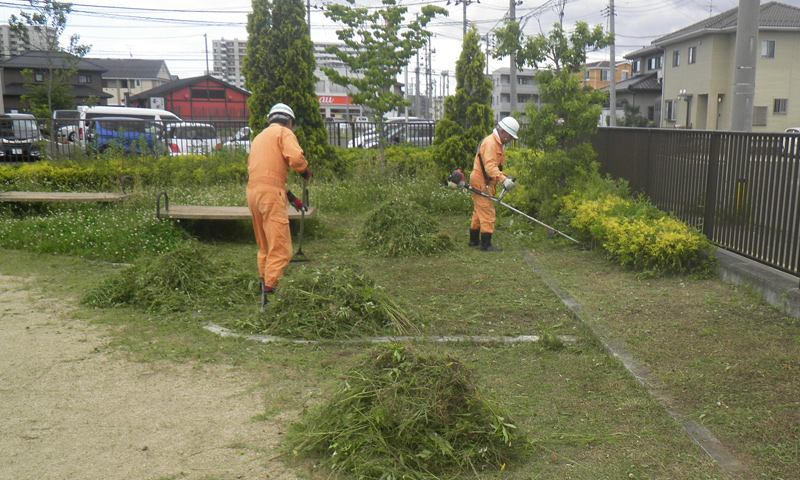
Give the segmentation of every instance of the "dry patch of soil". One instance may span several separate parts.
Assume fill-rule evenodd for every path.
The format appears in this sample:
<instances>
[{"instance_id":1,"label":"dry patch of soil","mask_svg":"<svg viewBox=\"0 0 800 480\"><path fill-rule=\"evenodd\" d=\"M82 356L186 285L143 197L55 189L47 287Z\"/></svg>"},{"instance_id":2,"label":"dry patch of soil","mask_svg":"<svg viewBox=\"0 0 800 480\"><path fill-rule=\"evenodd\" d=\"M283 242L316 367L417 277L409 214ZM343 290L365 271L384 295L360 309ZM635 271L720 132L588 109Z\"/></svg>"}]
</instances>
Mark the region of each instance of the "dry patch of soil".
<instances>
[{"instance_id":1,"label":"dry patch of soil","mask_svg":"<svg viewBox=\"0 0 800 480\"><path fill-rule=\"evenodd\" d=\"M278 422L253 420L254 416L264 413L264 390L254 386L268 384L268 380L227 367L169 363L147 364L130 362L104 350L103 329L69 317L69 304L45 297L27 285L25 279L0 275L0 479L112 480L117 479L297 479L275 457L282 426Z\"/></svg>"}]
</instances>

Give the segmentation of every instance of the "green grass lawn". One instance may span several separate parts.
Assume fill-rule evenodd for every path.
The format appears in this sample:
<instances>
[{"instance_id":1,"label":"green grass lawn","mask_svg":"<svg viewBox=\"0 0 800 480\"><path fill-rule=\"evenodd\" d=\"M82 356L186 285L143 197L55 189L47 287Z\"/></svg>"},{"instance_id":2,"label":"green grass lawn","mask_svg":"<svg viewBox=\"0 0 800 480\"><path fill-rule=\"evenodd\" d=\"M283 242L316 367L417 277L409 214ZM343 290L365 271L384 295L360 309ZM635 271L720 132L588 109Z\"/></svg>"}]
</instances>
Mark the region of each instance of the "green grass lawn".
<instances>
[{"instance_id":1,"label":"green grass lawn","mask_svg":"<svg viewBox=\"0 0 800 480\"><path fill-rule=\"evenodd\" d=\"M649 394L571 313L526 259L532 258L583 306L586 320L609 334L644 364L674 401L673 409L706 426L746 466L745 478L800 479L800 382L800 322L778 313L748 291L723 284L718 279L687 276L643 278L608 261L601 251L584 251L564 239L548 239L543 228L520 225L520 219L502 216L493 241L505 251L490 254L467 246L470 202L464 192L397 182L384 185L368 182L315 184L311 202L319 207L318 214L304 226L303 250L309 262L291 264L286 271L287 280L305 269L329 265L357 265L397 301L424 335L535 335L572 340L514 344L417 342L420 349L454 356L474 372L479 387L510 414L529 442L528 455L515 463L480 472L480 478L533 479L592 479L609 478L668 479L729 478ZM199 239L204 254L233 270L257 278L254 242L248 224L195 222L182 225L152 222L156 192L144 189L133 201L113 206L56 207L34 211L2 206L5 233L0 252L0 273L35 277L49 294L76 299L129 268L112 262L140 262L193 236ZM138 360L230 364L257 377L267 369L279 378L282 389L271 389L265 399L263 417L272 419L323 403L340 385L340 374L357 366L357 357L369 346L359 343L263 344L215 336L202 328L207 322L241 330L259 319L257 289L250 284L219 283L211 298L201 298L181 310L156 313L132 307L98 309L82 306L75 311L75 321L90 321L113 327L108 347ZM357 241L365 215L386 198L409 197L434 213L442 231L456 244L452 251L427 256L385 257L366 252ZM172 203L238 204L243 186L225 186L192 193L187 190L169 194ZM67 234L80 247L72 250L41 246L32 236L34 218L39 233L53 239ZM82 232L92 230L96 242L113 242L117 248L85 246ZM129 219L128 234L114 225L102 227L104 217ZM308 478L328 478L302 462L295 467Z\"/></svg>"}]
</instances>

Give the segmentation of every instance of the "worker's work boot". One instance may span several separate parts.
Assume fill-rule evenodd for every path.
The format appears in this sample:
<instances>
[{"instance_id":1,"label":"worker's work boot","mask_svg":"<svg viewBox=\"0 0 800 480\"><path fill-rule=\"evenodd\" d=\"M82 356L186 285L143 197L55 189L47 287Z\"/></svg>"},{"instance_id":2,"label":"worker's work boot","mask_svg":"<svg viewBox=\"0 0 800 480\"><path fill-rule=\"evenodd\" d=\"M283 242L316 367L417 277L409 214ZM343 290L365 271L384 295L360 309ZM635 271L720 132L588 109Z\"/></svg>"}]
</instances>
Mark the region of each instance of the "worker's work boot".
<instances>
[{"instance_id":1,"label":"worker's work boot","mask_svg":"<svg viewBox=\"0 0 800 480\"><path fill-rule=\"evenodd\" d=\"M480 236L481 251L502 251L502 249L491 244L492 233L481 233Z\"/></svg>"},{"instance_id":2,"label":"worker's work boot","mask_svg":"<svg viewBox=\"0 0 800 480\"><path fill-rule=\"evenodd\" d=\"M469 243L468 245L472 247L479 246L480 246L480 229L470 229L470 238Z\"/></svg>"},{"instance_id":3,"label":"worker's work boot","mask_svg":"<svg viewBox=\"0 0 800 480\"><path fill-rule=\"evenodd\" d=\"M268 302L268 296L275 293L276 287L266 285L263 279L261 279L261 293L262 291L261 300L261 313L264 313L266 306Z\"/></svg>"}]
</instances>

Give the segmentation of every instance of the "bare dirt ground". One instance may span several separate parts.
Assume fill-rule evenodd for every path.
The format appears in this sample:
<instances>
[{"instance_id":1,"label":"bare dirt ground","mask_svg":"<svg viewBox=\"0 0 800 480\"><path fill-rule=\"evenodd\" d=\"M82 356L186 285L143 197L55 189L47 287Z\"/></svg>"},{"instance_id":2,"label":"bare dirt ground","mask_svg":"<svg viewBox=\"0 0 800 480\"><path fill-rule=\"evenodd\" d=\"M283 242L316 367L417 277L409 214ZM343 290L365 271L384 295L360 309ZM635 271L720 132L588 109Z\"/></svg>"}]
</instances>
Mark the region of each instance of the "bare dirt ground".
<instances>
[{"instance_id":1,"label":"bare dirt ground","mask_svg":"<svg viewBox=\"0 0 800 480\"><path fill-rule=\"evenodd\" d=\"M270 381L228 367L169 363L146 364L130 362L104 349L104 329L68 317L69 305L44 296L28 286L25 279L0 275L0 480L137 479L296 479L276 458L281 426L278 422L253 420L254 416L264 413L264 387Z\"/></svg>"}]
</instances>

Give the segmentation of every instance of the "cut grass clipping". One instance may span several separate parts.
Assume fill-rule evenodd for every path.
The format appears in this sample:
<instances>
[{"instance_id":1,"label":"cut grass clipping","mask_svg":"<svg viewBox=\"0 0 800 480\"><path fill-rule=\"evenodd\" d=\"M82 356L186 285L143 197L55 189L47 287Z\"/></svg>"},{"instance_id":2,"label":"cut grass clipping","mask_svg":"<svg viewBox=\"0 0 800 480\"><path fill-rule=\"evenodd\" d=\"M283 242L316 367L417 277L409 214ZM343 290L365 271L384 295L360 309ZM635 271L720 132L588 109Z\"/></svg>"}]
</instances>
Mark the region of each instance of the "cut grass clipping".
<instances>
[{"instance_id":1,"label":"cut grass clipping","mask_svg":"<svg viewBox=\"0 0 800 480\"><path fill-rule=\"evenodd\" d=\"M506 464L523 454L526 443L506 414L490 404L472 381L470 372L454 358L427 355L415 348L399 345L371 348L358 365L344 376L344 386L330 401L309 412L305 421L293 425L286 443L298 459L309 458L331 469L339 478L356 479L430 479L470 472L505 469Z\"/></svg>"},{"instance_id":2,"label":"cut grass clipping","mask_svg":"<svg viewBox=\"0 0 800 480\"><path fill-rule=\"evenodd\" d=\"M418 329L411 323L404 312L386 291L357 268L352 266L322 265L310 266L282 279L276 294L270 297L265 313L257 318L242 322L241 326L263 333L290 338L317 339L329 339L367 336L371 335L416 333Z\"/></svg>"},{"instance_id":3,"label":"cut grass clipping","mask_svg":"<svg viewBox=\"0 0 800 480\"><path fill-rule=\"evenodd\" d=\"M368 215L360 233L360 243L366 248L378 254L392 256L429 255L453 249L453 243L448 235L440 232L439 225L423 207L412 202L401 200L391 200L383 204Z\"/></svg>"},{"instance_id":4,"label":"cut grass clipping","mask_svg":"<svg viewBox=\"0 0 800 480\"><path fill-rule=\"evenodd\" d=\"M201 308L224 308L246 303L253 304L257 302L257 283L252 275L235 266L218 261L196 242L190 240L173 250L155 257L144 257L120 274L106 281L83 298L83 303L91 306L105 307L129 306L143 309L151 313L181 312Z\"/></svg>"}]
</instances>

